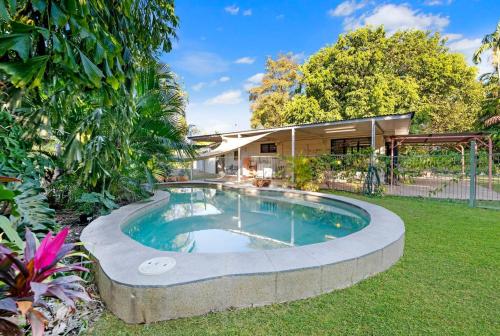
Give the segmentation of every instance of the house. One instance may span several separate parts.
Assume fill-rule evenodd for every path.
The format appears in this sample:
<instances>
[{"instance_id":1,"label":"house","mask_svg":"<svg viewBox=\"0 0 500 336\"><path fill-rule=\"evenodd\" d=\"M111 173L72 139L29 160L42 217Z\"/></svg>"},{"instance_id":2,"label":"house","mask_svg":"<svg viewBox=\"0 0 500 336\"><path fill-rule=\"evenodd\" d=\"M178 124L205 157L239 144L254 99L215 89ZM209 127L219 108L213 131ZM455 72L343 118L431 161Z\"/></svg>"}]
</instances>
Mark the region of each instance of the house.
<instances>
[{"instance_id":1,"label":"house","mask_svg":"<svg viewBox=\"0 0 500 336\"><path fill-rule=\"evenodd\" d=\"M323 154L329 154L340 155L359 151L365 148L373 148L376 153L386 154L389 149L389 137L394 136L408 135L413 113L408 113L346 120L287 126L264 129L257 129L216 134L189 136L192 143L207 144L198 154L197 160L193 162L193 170L209 174L216 174L220 176L233 176L239 181L247 177L280 178L286 177L286 158L293 158L297 156L311 156ZM290 177L294 181L293 170Z\"/></svg>"}]
</instances>

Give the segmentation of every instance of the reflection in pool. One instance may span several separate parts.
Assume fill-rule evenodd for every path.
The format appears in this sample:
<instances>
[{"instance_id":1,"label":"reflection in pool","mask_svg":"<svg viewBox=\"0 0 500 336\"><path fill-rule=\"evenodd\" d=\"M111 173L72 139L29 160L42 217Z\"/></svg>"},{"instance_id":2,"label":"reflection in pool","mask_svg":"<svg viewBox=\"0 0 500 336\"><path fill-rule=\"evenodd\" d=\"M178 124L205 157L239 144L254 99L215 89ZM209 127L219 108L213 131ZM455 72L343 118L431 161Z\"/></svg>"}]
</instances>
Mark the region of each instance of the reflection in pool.
<instances>
[{"instance_id":1,"label":"reflection in pool","mask_svg":"<svg viewBox=\"0 0 500 336\"><path fill-rule=\"evenodd\" d=\"M301 198L287 198L281 192L264 191L256 195L249 195L233 190L195 187L191 188L171 188L166 190L171 193L169 203L128 222L122 229L124 233L142 244L159 250L185 252L239 252L280 248L318 243L348 235L361 229L368 224L369 218L363 211L353 206L332 200L323 199L319 202L311 202Z\"/></svg>"}]
</instances>

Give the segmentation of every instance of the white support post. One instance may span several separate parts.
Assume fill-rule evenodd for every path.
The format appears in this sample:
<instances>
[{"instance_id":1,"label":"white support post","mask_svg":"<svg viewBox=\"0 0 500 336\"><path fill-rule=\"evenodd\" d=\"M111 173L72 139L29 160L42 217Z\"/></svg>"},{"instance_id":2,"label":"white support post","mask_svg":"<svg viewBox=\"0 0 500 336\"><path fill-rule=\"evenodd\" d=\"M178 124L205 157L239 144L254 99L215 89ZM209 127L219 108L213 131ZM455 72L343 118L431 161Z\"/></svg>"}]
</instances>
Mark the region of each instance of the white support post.
<instances>
[{"instance_id":1,"label":"white support post","mask_svg":"<svg viewBox=\"0 0 500 336\"><path fill-rule=\"evenodd\" d=\"M191 161L190 174L190 180L193 180L193 173L194 165L194 161Z\"/></svg>"},{"instance_id":2,"label":"white support post","mask_svg":"<svg viewBox=\"0 0 500 336\"><path fill-rule=\"evenodd\" d=\"M371 160L371 164L373 165L375 160L376 140L376 126L375 119L371 119L371 147L372 151Z\"/></svg>"},{"instance_id":3,"label":"white support post","mask_svg":"<svg viewBox=\"0 0 500 336\"><path fill-rule=\"evenodd\" d=\"M295 167L295 128L292 128L291 131L291 147L292 165L292 169L291 176L292 184L295 184L295 171L294 173Z\"/></svg>"},{"instance_id":4,"label":"white support post","mask_svg":"<svg viewBox=\"0 0 500 336\"><path fill-rule=\"evenodd\" d=\"M239 147L237 151L238 151L238 167L237 180L239 184L241 181L242 166L241 153L241 147ZM238 134L238 138L241 138L241 134Z\"/></svg>"}]
</instances>

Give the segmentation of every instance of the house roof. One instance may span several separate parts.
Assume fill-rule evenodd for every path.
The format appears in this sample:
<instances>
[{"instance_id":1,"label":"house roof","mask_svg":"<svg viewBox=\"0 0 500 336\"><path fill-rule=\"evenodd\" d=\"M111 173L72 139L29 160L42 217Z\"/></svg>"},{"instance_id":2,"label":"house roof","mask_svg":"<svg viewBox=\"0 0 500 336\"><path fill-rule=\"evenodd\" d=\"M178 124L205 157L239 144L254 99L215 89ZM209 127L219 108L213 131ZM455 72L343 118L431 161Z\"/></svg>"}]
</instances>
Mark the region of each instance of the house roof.
<instances>
[{"instance_id":1,"label":"house roof","mask_svg":"<svg viewBox=\"0 0 500 336\"><path fill-rule=\"evenodd\" d=\"M194 141L202 141L217 142L222 140L222 136L228 137L233 136L244 136L255 135L261 133L282 131L294 128L297 130L306 129L327 127L345 125L370 122L373 120L379 125L385 122L399 120L403 121L406 120L408 124L404 127L409 130L409 125L414 113L406 113L404 114L395 114L379 116L375 116L352 119L304 124L299 124L280 127L272 128L255 129L222 133L218 133L203 135L188 136L188 138Z\"/></svg>"}]
</instances>

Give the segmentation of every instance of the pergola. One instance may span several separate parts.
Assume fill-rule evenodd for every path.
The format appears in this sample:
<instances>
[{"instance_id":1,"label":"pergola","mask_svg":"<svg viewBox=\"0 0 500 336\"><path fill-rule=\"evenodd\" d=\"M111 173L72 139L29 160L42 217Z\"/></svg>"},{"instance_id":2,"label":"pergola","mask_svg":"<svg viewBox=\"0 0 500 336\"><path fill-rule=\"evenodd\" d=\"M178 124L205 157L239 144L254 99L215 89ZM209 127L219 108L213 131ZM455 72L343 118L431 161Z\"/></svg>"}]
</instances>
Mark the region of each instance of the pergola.
<instances>
[{"instance_id":1,"label":"pergola","mask_svg":"<svg viewBox=\"0 0 500 336\"><path fill-rule=\"evenodd\" d=\"M395 136L390 136L386 138L390 141L391 169L391 185L393 185L394 177L394 150L405 145L421 146L444 145L454 146L452 147L459 149L462 155L462 171L465 172L465 153L464 146L469 145L474 141L477 147L482 146L488 149L488 186L491 191L492 185L493 150L493 142L490 134L482 132L477 132L473 133L458 133L424 134L405 135Z\"/></svg>"}]
</instances>

